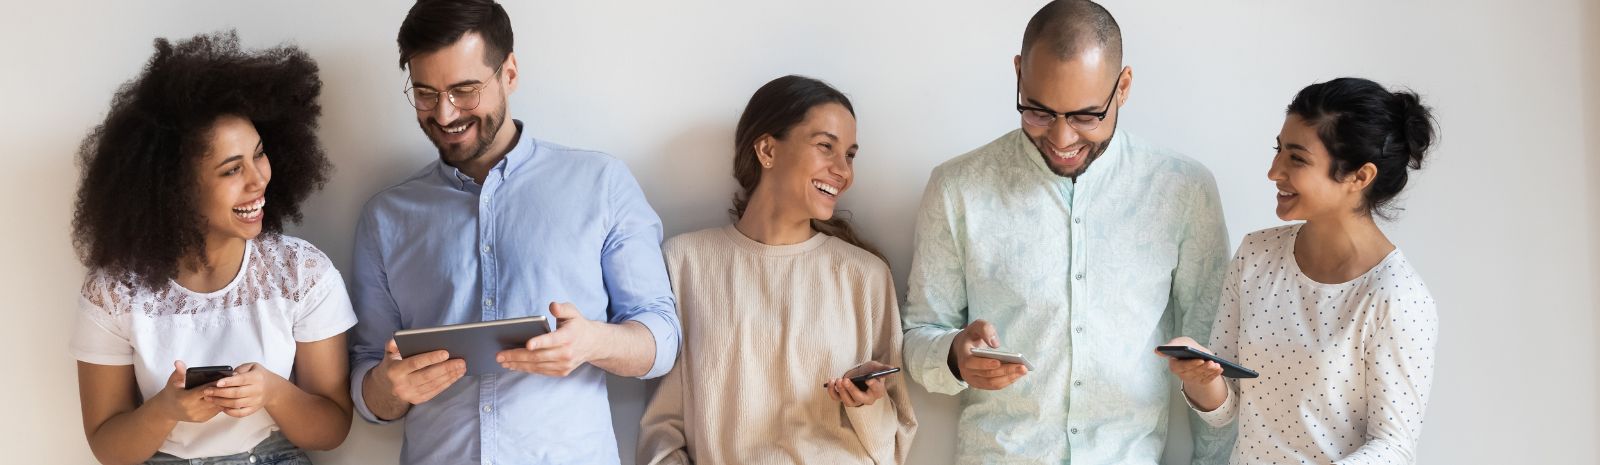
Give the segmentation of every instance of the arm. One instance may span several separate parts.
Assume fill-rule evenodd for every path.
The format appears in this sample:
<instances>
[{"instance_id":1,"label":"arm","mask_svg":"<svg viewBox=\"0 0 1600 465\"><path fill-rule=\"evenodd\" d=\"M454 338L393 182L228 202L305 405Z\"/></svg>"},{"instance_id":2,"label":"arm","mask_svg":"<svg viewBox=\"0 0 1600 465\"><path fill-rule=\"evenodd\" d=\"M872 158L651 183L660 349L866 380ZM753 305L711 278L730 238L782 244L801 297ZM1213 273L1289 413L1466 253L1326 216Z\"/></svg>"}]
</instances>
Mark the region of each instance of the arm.
<instances>
[{"instance_id":1,"label":"arm","mask_svg":"<svg viewBox=\"0 0 1600 465\"><path fill-rule=\"evenodd\" d=\"M688 441L684 423L685 393L683 370L675 369L662 378L659 386L649 403L640 421L639 443L637 453L637 463L645 465L684 465L692 463L688 450Z\"/></svg>"},{"instance_id":2,"label":"arm","mask_svg":"<svg viewBox=\"0 0 1600 465\"><path fill-rule=\"evenodd\" d=\"M351 426L352 408L348 384L348 369L345 333L319 341L297 343L294 371L294 384L275 376L276 380L283 383L276 391L276 395L266 403L265 408L287 439L298 447L315 450L330 450L343 443Z\"/></svg>"},{"instance_id":3,"label":"arm","mask_svg":"<svg viewBox=\"0 0 1600 465\"><path fill-rule=\"evenodd\" d=\"M175 369L161 392L142 404L132 365L107 366L79 361L77 365L83 425L91 449L97 460L106 465L142 463L154 456L178 422L205 422L221 411L205 397L203 388L184 390L184 365L180 362L175 363Z\"/></svg>"},{"instance_id":4,"label":"arm","mask_svg":"<svg viewBox=\"0 0 1600 465\"><path fill-rule=\"evenodd\" d=\"M1369 325L1376 326L1363 344L1362 355L1366 370L1365 390L1368 396L1366 405L1367 421L1366 442L1352 454L1334 463L1341 465L1413 463L1432 380L1434 347L1437 339L1438 327L1436 311L1431 300L1397 302L1393 300L1379 304L1372 312L1377 316Z\"/></svg>"},{"instance_id":5,"label":"arm","mask_svg":"<svg viewBox=\"0 0 1600 465\"><path fill-rule=\"evenodd\" d=\"M890 464L905 464L918 426L904 378L892 375L888 378L881 378L869 381L869 391L876 391L887 395L887 402L874 402L869 405L844 409L849 421L875 463ZM870 332L872 359L891 366L902 366L902 335L898 311L899 307L892 276L885 267L883 277L865 304L869 307L858 311L870 312L874 325ZM859 399L866 394L856 389L852 383L842 380L833 384Z\"/></svg>"},{"instance_id":6,"label":"arm","mask_svg":"<svg viewBox=\"0 0 1600 465\"><path fill-rule=\"evenodd\" d=\"M1179 240L1178 263L1173 273L1173 281L1169 307L1177 324L1176 335L1194 337L1200 345L1218 347L1210 338L1219 308L1219 298L1228 264L1228 238L1218 191L1210 173L1200 169L1195 192L1188 196L1190 200L1184 231ZM1226 463L1236 432L1235 426L1214 425L1197 413L1190 413L1189 418L1194 444L1193 461L1198 464ZM1211 383L1210 394L1221 394L1224 400L1228 399L1227 382ZM1236 360L1236 353L1223 357Z\"/></svg>"},{"instance_id":7,"label":"arm","mask_svg":"<svg viewBox=\"0 0 1600 465\"><path fill-rule=\"evenodd\" d=\"M909 287L906 304L903 310L905 371L914 380L921 384L930 392L953 395L965 389L968 385L957 377L952 360L952 345L960 331L968 323L967 302L963 251L957 238L958 215L954 211L958 208L946 194L942 172L936 169L926 188L915 226L913 259L908 279Z\"/></svg>"},{"instance_id":8,"label":"arm","mask_svg":"<svg viewBox=\"0 0 1600 465\"><path fill-rule=\"evenodd\" d=\"M607 321L590 321L569 303L551 303L550 312L557 320L557 331L530 339L526 347L501 352L496 359L509 369L552 376L565 376L586 362L616 375L649 379L663 376L671 369L677 356L680 329L675 302L666 272L661 246L662 227L659 219L646 201L637 183L620 161L612 160L605 175L608 184L606 213L611 224L601 252L601 271L608 297Z\"/></svg>"}]
</instances>

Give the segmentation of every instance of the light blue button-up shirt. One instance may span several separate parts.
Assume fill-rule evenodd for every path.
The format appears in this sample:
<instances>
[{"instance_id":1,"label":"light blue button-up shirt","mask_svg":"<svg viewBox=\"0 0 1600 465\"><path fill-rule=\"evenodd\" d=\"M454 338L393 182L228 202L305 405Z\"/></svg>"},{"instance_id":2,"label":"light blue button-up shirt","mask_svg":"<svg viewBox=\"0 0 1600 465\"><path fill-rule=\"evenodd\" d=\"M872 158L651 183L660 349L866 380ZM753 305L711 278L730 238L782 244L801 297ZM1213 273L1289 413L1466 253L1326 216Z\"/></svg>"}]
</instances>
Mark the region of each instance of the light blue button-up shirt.
<instances>
[{"instance_id":1,"label":"light blue button-up shirt","mask_svg":"<svg viewBox=\"0 0 1600 465\"><path fill-rule=\"evenodd\" d=\"M936 168L927 186L918 218L908 300L903 309L906 365L911 376L933 393L961 394L958 458L959 464L1156 464L1165 446L1170 396L1177 390L1164 360L1151 351L1178 334L1202 338L1210 334L1227 256L1227 237L1216 186L1210 172L1192 159L1150 146L1123 132L1117 132L1106 150L1076 181L1052 173L1025 134L1019 129ZM960 329L978 318L995 324L1003 348L1023 353L1036 369L1000 391L969 389L951 373L947 360L952 340ZM1229 431L1203 429L1195 444L1200 462L1226 458Z\"/></svg>"},{"instance_id":2,"label":"light blue button-up shirt","mask_svg":"<svg viewBox=\"0 0 1600 465\"><path fill-rule=\"evenodd\" d=\"M616 323L636 320L654 336L656 352L652 368L642 378L658 377L669 371L677 355L680 328L660 246L663 232L661 222L623 162L602 153L573 149L533 139L518 121L518 142L480 185L459 170L437 161L399 184L379 192L368 203L356 229L352 298L359 321L353 334L351 390L357 410L366 420L384 424L368 409L362 391L364 377L380 360L395 330L540 315L547 316L550 301L572 302L588 319ZM463 378L430 401L412 407L405 417L405 440L400 461L407 464L619 464L603 370L587 363L561 379L517 372Z\"/></svg>"}]
</instances>

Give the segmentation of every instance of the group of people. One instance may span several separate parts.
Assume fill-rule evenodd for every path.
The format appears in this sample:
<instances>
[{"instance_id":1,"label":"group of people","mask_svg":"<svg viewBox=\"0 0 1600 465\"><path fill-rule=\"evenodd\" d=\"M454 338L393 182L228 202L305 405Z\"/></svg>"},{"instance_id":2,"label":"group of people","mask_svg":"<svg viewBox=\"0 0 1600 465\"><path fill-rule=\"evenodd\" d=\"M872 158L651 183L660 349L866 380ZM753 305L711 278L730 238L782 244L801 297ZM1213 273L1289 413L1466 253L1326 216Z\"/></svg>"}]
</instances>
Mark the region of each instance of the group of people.
<instances>
[{"instance_id":1,"label":"group of people","mask_svg":"<svg viewBox=\"0 0 1600 465\"><path fill-rule=\"evenodd\" d=\"M376 424L404 420L404 464L618 464L605 375L661 379L640 423L638 464L905 464L918 426L906 381L960 398L958 464L1155 463L1162 456L1174 391L1190 405L1196 463L1412 463L1431 383L1438 315L1425 285L1378 226L1431 146L1435 124L1419 97L1355 77L1306 86L1289 104L1267 168L1283 226L1247 234L1231 260L1218 190L1204 165L1117 128L1135 76L1122 60L1122 32L1107 10L1087 0L1051 0L1028 21L1014 63L1020 128L936 167L917 214L907 301L900 303L888 263L836 210L855 180L856 113L846 94L817 79L790 75L769 81L753 93L734 130L732 224L663 239L663 226L627 166L615 157L541 140L506 112L520 77L510 18L493 0L419 0L398 29L399 67L410 75L405 95L440 158L369 199L356 223L350 287L328 257L308 242L283 234L332 169L317 136L321 84L314 61L295 46L246 51L232 32L161 41L142 73L117 91L105 120L84 141L72 238L87 268L70 349L77 360L85 435L96 458L105 464L295 464L345 441L354 414ZM502 372L472 376L461 358L440 350L403 357L393 339L399 330L544 315L556 329L496 355ZM1258 379L1226 379L1218 362L1152 354L1158 345L1187 345L1259 371ZM233 368L219 380L189 389L186 369L205 364ZM892 366L905 371L857 384L851 376ZM1027 360L996 358L977 349L1014 350Z\"/></svg>"}]
</instances>

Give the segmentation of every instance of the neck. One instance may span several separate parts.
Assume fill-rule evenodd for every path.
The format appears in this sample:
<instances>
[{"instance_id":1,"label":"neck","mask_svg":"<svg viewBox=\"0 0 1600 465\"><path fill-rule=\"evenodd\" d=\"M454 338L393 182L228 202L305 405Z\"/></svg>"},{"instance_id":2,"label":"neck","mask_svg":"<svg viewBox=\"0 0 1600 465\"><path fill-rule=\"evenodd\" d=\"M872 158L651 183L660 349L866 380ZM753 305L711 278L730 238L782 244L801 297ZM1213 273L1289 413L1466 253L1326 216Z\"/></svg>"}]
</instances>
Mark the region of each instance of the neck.
<instances>
[{"instance_id":1,"label":"neck","mask_svg":"<svg viewBox=\"0 0 1600 465\"><path fill-rule=\"evenodd\" d=\"M1349 214L1307 220L1296 237L1295 257L1303 272L1320 282L1344 282L1364 274L1376 265L1395 248L1368 214Z\"/></svg>"},{"instance_id":2,"label":"neck","mask_svg":"<svg viewBox=\"0 0 1600 465\"><path fill-rule=\"evenodd\" d=\"M493 167L502 161L515 146L520 136L520 130L511 119L507 118L497 132L496 136L482 156L464 162L459 166L455 166L458 170L472 178L480 185L484 183L488 173Z\"/></svg>"},{"instance_id":3,"label":"neck","mask_svg":"<svg viewBox=\"0 0 1600 465\"><path fill-rule=\"evenodd\" d=\"M185 288L198 292L212 292L223 288L237 275L242 264L246 241L240 238L214 238L208 237L206 241L204 260L197 253L181 260L174 281Z\"/></svg>"},{"instance_id":4,"label":"neck","mask_svg":"<svg viewBox=\"0 0 1600 465\"><path fill-rule=\"evenodd\" d=\"M746 237L766 245L789 245L803 242L811 238L815 233L810 224L810 215L780 209L770 194L765 196L758 186L757 192L752 195L742 216L736 221L735 226Z\"/></svg>"}]
</instances>

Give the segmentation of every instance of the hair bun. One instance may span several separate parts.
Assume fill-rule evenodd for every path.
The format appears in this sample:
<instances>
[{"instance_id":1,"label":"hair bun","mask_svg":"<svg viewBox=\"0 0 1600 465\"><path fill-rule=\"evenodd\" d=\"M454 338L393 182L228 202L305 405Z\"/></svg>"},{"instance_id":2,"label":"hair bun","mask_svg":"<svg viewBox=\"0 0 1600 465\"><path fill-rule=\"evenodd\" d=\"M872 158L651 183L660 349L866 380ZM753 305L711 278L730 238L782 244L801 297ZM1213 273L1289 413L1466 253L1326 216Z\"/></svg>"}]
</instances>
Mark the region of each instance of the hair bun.
<instances>
[{"instance_id":1,"label":"hair bun","mask_svg":"<svg viewBox=\"0 0 1600 465\"><path fill-rule=\"evenodd\" d=\"M1405 154L1409 160L1408 166L1412 169L1421 169L1427 152L1435 139L1435 127L1430 108L1424 105L1417 94L1405 91L1393 93L1392 102L1398 127L1394 133L1405 142Z\"/></svg>"}]
</instances>

